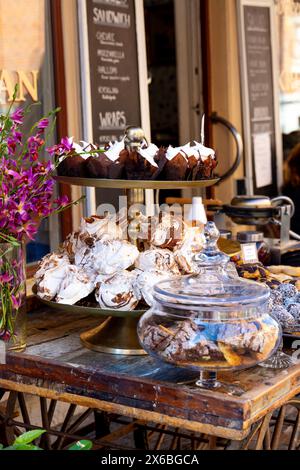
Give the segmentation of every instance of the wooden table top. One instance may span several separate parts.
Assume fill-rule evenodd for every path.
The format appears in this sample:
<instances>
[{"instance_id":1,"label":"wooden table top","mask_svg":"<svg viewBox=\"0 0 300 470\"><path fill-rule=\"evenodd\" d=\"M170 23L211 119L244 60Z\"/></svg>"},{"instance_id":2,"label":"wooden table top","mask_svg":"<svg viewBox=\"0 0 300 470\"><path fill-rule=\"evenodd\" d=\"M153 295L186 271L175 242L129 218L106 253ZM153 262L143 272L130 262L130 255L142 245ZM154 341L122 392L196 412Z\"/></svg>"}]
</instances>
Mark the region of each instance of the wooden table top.
<instances>
[{"instance_id":1,"label":"wooden table top","mask_svg":"<svg viewBox=\"0 0 300 470\"><path fill-rule=\"evenodd\" d=\"M243 439L248 433L251 425L272 410L277 408L300 391L300 364L284 370L275 370L258 367L235 373L220 374L220 379L225 382L238 384L245 392L239 396L234 396L222 391L210 391L181 383L197 377L196 373L160 363L148 356L119 356L90 351L81 345L79 333L95 326L99 323L99 318L83 315L63 314L42 308L29 315L28 347L24 353L8 353L5 365L0 365L0 386L7 389L21 391L120 414L154 422L233 439Z\"/></svg>"}]
</instances>

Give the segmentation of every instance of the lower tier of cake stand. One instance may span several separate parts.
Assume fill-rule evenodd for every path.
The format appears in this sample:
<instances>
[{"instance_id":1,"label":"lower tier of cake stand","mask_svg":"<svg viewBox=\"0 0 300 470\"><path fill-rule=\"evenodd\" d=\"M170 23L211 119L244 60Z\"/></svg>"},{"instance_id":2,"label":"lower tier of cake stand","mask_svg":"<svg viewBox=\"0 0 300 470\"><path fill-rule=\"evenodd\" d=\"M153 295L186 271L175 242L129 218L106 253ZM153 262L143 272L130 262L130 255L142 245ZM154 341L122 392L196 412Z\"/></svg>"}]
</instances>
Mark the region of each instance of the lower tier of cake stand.
<instances>
[{"instance_id":1,"label":"lower tier of cake stand","mask_svg":"<svg viewBox=\"0 0 300 470\"><path fill-rule=\"evenodd\" d=\"M84 332L79 336L84 346L91 350L105 353L127 355L146 355L147 353L141 348L137 334L137 328L138 318L122 317L107 317L99 326Z\"/></svg>"}]
</instances>

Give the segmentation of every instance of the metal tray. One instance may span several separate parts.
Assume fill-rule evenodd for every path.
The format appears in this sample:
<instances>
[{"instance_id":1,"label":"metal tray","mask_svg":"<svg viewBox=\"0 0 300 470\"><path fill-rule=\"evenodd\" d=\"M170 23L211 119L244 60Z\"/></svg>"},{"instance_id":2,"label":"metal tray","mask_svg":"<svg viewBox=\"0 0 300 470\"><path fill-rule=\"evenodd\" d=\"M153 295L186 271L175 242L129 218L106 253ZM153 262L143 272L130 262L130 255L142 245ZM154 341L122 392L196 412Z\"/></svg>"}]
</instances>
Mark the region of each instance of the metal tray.
<instances>
[{"instance_id":1,"label":"metal tray","mask_svg":"<svg viewBox=\"0 0 300 470\"><path fill-rule=\"evenodd\" d=\"M58 311L71 313L78 314L83 314L99 316L106 316L124 318L139 318L147 309L139 309L128 311L123 311L111 309L102 309L96 306L95 307L74 305L70 305L58 303L54 301L50 301L40 298L37 294L36 284L32 289L34 295L38 298L40 302L53 309Z\"/></svg>"},{"instance_id":2,"label":"metal tray","mask_svg":"<svg viewBox=\"0 0 300 470\"><path fill-rule=\"evenodd\" d=\"M61 176L55 176L55 178L58 182L71 185L92 187L99 188L131 189L177 189L193 187L202 188L211 186L217 183L220 179L215 177L208 179L189 181L173 181L165 180L167 181L151 180L132 180L110 179L85 178Z\"/></svg>"}]
</instances>

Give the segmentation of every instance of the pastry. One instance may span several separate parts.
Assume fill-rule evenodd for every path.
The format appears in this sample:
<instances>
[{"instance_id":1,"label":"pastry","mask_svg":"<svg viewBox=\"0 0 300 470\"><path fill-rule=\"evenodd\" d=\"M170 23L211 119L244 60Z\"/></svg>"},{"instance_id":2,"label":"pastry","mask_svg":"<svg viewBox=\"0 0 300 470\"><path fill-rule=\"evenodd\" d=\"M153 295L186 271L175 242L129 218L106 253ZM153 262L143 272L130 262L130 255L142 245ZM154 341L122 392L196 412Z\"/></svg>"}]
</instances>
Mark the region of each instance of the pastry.
<instances>
[{"instance_id":1,"label":"pastry","mask_svg":"<svg viewBox=\"0 0 300 470\"><path fill-rule=\"evenodd\" d=\"M82 155L69 155L61 161L57 168L57 174L60 176L77 177L81 177L83 178L87 176L86 169L86 162Z\"/></svg>"},{"instance_id":2,"label":"pastry","mask_svg":"<svg viewBox=\"0 0 300 470\"><path fill-rule=\"evenodd\" d=\"M296 322L292 314L286 310L283 306L276 306L271 310L271 315L275 317L283 328L287 329L294 326Z\"/></svg>"},{"instance_id":3,"label":"pastry","mask_svg":"<svg viewBox=\"0 0 300 470\"><path fill-rule=\"evenodd\" d=\"M188 163L188 172L189 174L188 179L192 180L196 179L200 157L200 154L196 146L191 146L190 143L189 143L182 147L181 148L184 153L185 153Z\"/></svg>"},{"instance_id":4,"label":"pastry","mask_svg":"<svg viewBox=\"0 0 300 470\"><path fill-rule=\"evenodd\" d=\"M182 218L166 212L162 212L157 216L155 216L146 218L140 222L140 228L138 234L138 239L144 242L146 241L149 247L164 248L172 249L182 240L185 228L185 225Z\"/></svg>"},{"instance_id":5,"label":"pastry","mask_svg":"<svg viewBox=\"0 0 300 470\"><path fill-rule=\"evenodd\" d=\"M95 216L88 217L81 220L80 230L81 234L86 234L92 237L96 240L103 240L101 241L109 240L113 240L117 239L122 240L124 237L123 231L119 223L116 221L114 216L101 216L93 215Z\"/></svg>"},{"instance_id":6,"label":"pastry","mask_svg":"<svg viewBox=\"0 0 300 470\"><path fill-rule=\"evenodd\" d=\"M168 160L167 161L166 154L166 148L164 147L160 147L154 158L154 159L158 166L158 169L154 176L154 179L158 179L161 180L162 178L161 174L163 171L164 167Z\"/></svg>"},{"instance_id":7,"label":"pastry","mask_svg":"<svg viewBox=\"0 0 300 470\"><path fill-rule=\"evenodd\" d=\"M151 144L148 146L144 146L137 150L133 150L129 151L128 159L127 159L125 168L126 176L128 180L137 180L135 179L150 180L155 178L155 177L160 171L158 164L155 160L155 158L159 150L155 144Z\"/></svg>"},{"instance_id":8,"label":"pastry","mask_svg":"<svg viewBox=\"0 0 300 470\"><path fill-rule=\"evenodd\" d=\"M292 277L286 274L282 273L278 274L273 274L272 273L271 278L279 282L279 286L282 283L290 281L294 280L293 279Z\"/></svg>"},{"instance_id":9,"label":"pastry","mask_svg":"<svg viewBox=\"0 0 300 470\"><path fill-rule=\"evenodd\" d=\"M159 271L168 272L174 275L179 275L180 273L179 269L176 262L173 254L170 250L164 249L151 249L143 252L139 254L135 262L135 267L143 271L153 271L155 272Z\"/></svg>"},{"instance_id":10,"label":"pastry","mask_svg":"<svg viewBox=\"0 0 300 470\"><path fill-rule=\"evenodd\" d=\"M298 294L298 290L297 289L293 284L287 283L283 283L278 287L278 291L282 294L283 300L288 299L289 299L296 296Z\"/></svg>"},{"instance_id":11,"label":"pastry","mask_svg":"<svg viewBox=\"0 0 300 470\"><path fill-rule=\"evenodd\" d=\"M136 247L127 241L123 240L111 240L103 241L96 241L93 247L82 252L80 258L78 254L77 262L75 256L75 262L80 266L94 270L98 273L105 274L112 274L128 268L134 264L139 255L139 253Z\"/></svg>"},{"instance_id":12,"label":"pastry","mask_svg":"<svg viewBox=\"0 0 300 470\"><path fill-rule=\"evenodd\" d=\"M86 165L88 176L95 178L114 179L118 179L123 178L124 168L128 158L128 151L125 149L124 138L121 142L117 141L108 145L104 152L96 156L92 156L87 160Z\"/></svg>"},{"instance_id":13,"label":"pastry","mask_svg":"<svg viewBox=\"0 0 300 470\"><path fill-rule=\"evenodd\" d=\"M160 149L154 144L151 143L148 147L143 147L139 149L139 155L144 159L143 172L146 179L156 179L162 170L163 166L164 150Z\"/></svg>"},{"instance_id":14,"label":"pastry","mask_svg":"<svg viewBox=\"0 0 300 470\"><path fill-rule=\"evenodd\" d=\"M263 267L262 263L257 263L253 264L247 263L248 264L243 264L237 265L237 269L239 276L244 278L246 279L255 280L266 279L270 277L270 273L267 268Z\"/></svg>"},{"instance_id":15,"label":"pastry","mask_svg":"<svg viewBox=\"0 0 300 470\"><path fill-rule=\"evenodd\" d=\"M141 297L141 295L135 283L136 274L133 272L125 271L121 271L101 282L96 290L96 298L101 308L105 309L132 310L136 307Z\"/></svg>"},{"instance_id":16,"label":"pastry","mask_svg":"<svg viewBox=\"0 0 300 470\"><path fill-rule=\"evenodd\" d=\"M94 245L95 241L94 237L87 235L89 234L84 235L78 231L72 233L68 235L66 239L62 245L62 253L67 254L69 258L71 263L74 263L76 253L77 253L84 249L88 247L90 248Z\"/></svg>"},{"instance_id":17,"label":"pastry","mask_svg":"<svg viewBox=\"0 0 300 470\"><path fill-rule=\"evenodd\" d=\"M278 266L268 266L268 269L271 273L276 274L286 274L287 276L296 277L300 277L300 267L288 266L280 265Z\"/></svg>"},{"instance_id":18,"label":"pastry","mask_svg":"<svg viewBox=\"0 0 300 470\"><path fill-rule=\"evenodd\" d=\"M83 258L88 255L98 240L105 241L118 239L122 240L124 238L123 230L119 222L120 221L115 221L115 216L106 215L108 216L92 216L88 218L82 218L80 228L78 232L74 232L69 235L68 236L62 246L62 251L68 254L71 262L80 265Z\"/></svg>"},{"instance_id":19,"label":"pastry","mask_svg":"<svg viewBox=\"0 0 300 470\"><path fill-rule=\"evenodd\" d=\"M299 325L300 327L300 305L299 303L297 304L290 304L287 308L288 313L290 313L293 317L295 320Z\"/></svg>"},{"instance_id":20,"label":"pastry","mask_svg":"<svg viewBox=\"0 0 300 470\"><path fill-rule=\"evenodd\" d=\"M77 143L73 142L72 145L72 151L66 156L61 155L59 158L60 163L57 168L57 172L59 176L78 177L84 177L88 176L87 171L86 163L91 154L96 148L96 146L83 141L81 141L81 145Z\"/></svg>"},{"instance_id":21,"label":"pastry","mask_svg":"<svg viewBox=\"0 0 300 470\"><path fill-rule=\"evenodd\" d=\"M197 273L199 269L194 259L195 254L200 252L202 250L204 243L204 236L202 227L186 227L184 235L183 240L179 243L174 251L174 256L177 263L180 268L184 274L190 274Z\"/></svg>"},{"instance_id":22,"label":"pastry","mask_svg":"<svg viewBox=\"0 0 300 470\"><path fill-rule=\"evenodd\" d=\"M50 300L54 299L59 289L69 267L70 266L68 257L66 255L53 253L45 256L39 264L39 268L34 276L35 278L37 289L37 295L41 298L45 300Z\"/></svg>"},{"instance_id":23,"label":"pastry","mask_svg":"<svg viewBox=\"0 0 300 470\"><path fill-rule=\"evenodd\" d=\"M213 171L217 164L215 156L215 152L210 148L206 147L200 143L195 141L187 144L181 148L187 157L188 161L188 167L190 174L188 178L194 180L213 177L212 176Z\"/></svg>"},{"instance_id":24,"label":"pastry","mask_svg":"<svg viewBox=\"0 0 300 470\"><path fill-rule=\"evenodd\" d=\"M163 177L162 179L178 181L182 180L186 180L188 175L188 160L185 154L180 147L176 147L168 146L166 153L166 162L164 166L163 173Z\"/></svg>"},{"instance_id":25,"label":"pastry","mask_svg":"<svg viewBox=\"0 0 300 470\"><path fill-rule=\"evenodd\" d=\"M137 288L141 293L142 297L147 304L147 305L152 306L154 301L153 296L153 287L160 282L167 279L171 277L170 273L158 271L141 271L136 269L134 272L136 273L135 286L136 284Z\"/></svg>"},{"instance_id":26,"label":"pastry","mask_svg":"<svg viewBox=\"0 0 300 470\"><path fill-rule=\"evenodd\" d=\"M230 366L235 367L242 365L243 361L242 356L236 353L235 353L231 346L232 345L221 343L223 342L218 341L218 346L224 357Z\"/></svg>"},{"instance_id":27,"label":"pastry","mask_svg":"<svg viewBox=\"0 0 300 470\"><path fill-rule=\"evenodd\" d=\"M91 276L84 272L84 270L78 267L73 265L69 265L66 271L57 293L56 302L69 305L74 305L80 300L86 297L91 293L92 293L95 287L94 279Z\"/></svg>"}]
</instances>

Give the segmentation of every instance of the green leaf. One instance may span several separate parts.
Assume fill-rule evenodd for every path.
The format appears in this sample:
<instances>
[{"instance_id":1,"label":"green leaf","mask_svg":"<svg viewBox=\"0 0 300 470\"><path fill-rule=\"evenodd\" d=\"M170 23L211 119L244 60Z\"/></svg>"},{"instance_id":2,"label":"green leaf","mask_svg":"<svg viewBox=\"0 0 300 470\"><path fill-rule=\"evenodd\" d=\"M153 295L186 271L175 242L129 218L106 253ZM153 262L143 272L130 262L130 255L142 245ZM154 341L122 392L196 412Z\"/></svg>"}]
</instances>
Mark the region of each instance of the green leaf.
<instances>
[{"instance_id":1,"label":"green leaf","mask_svg":"<svg viewBox=\"0 0 300 470\"><path fill-rule=\"evenodd\" d=\"M14 444L10 446L3 449L4 450L8 450L24 451L29 451L44 450L37 446L29 444Z\"/></svg>"},{"instance_id":2,"label":"green leaf","mask_svg":"<svg viewBox=\"0 0 300 470\"><path fill-rule=\"evenodd\" d=\"M0 450L2 450L4 446L2 446L4 445L0 443Z\"/></svg>"},{"instance_id":3,"label":"green leaf","mask_svg":"<svg viewBox=\"0 0 300 470\"><path fill-rule=\"evenodd\" d=\"M16 438L14 444L28 444L39 437L44 433L47 431L40 429L36 429L38 430L32 430L24 433Z\"/></svg>"},{"instance_id":4,"label":"green leaf","mask_svg":"<svg viewBox=\"0 0 300 470\"><path fill-rule=\"evenodd\" d=\"M93 445L91 441L87 440L81 440L79 441L78 441L70 447L69 448L68 450L76 450L74 451L81 450L89 450L91 449Z\"/></svg>"}]
</instances>

